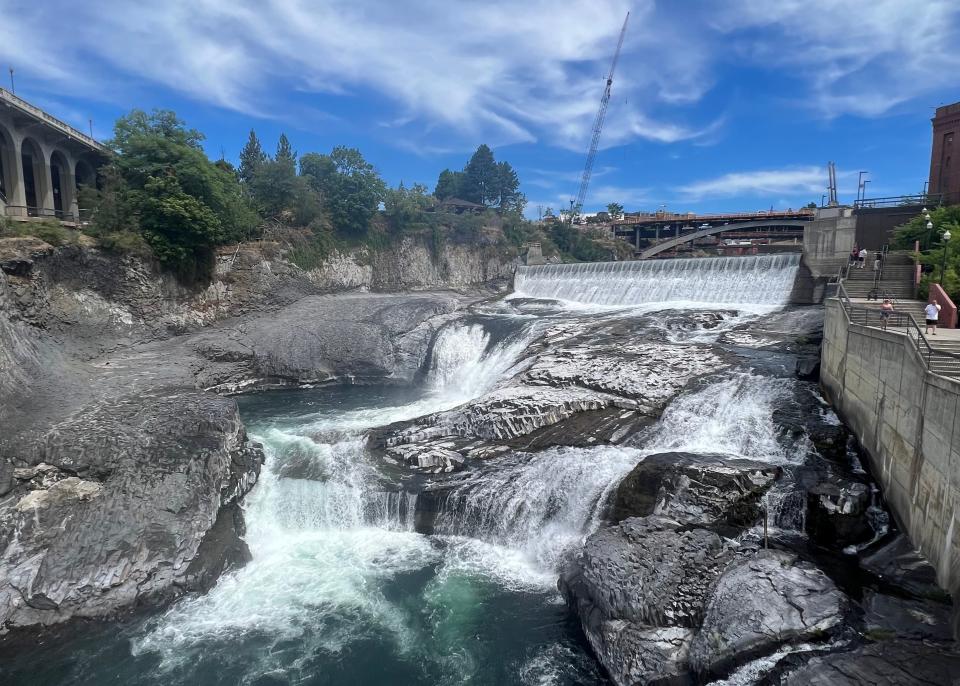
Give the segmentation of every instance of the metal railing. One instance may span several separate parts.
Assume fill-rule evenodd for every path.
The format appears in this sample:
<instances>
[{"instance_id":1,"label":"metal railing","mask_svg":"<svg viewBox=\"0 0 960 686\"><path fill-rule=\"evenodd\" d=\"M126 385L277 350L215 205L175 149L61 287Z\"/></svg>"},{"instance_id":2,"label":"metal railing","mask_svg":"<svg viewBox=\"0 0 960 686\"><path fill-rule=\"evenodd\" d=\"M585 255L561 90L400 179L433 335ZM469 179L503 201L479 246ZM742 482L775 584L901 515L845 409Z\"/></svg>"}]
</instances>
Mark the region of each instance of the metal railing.
<instances>
[{"instance_id":1,"label":"metal railing","mask_svg":"<svg viewBox=\"0 0 960 686\"><path fill-rule=\"evenodd\" d=\"M953 193L927 193L922 194L863 199L856 200L853 207L857 209L885 208L901 206L911 206L920 205L932 207L960 202L960 195Z\"/></svg>"},{"instance_id":2,"label":"metal railing","mask_svg":"<svg viewBox=\"0 0 960 686\"><path fill-rule=\"evenodd\" d=\"M883 323L882 311L878 308L854 304L849 297L841 281L835 284L836 288L835 295L839 301L849 323L876 328L887 329L904 329L895 333L903 333L909 338L920 357L926 369L934 373L941 373L931 370L932 363L938 359L955 361L960 362L960 354L937 349L931 346L920 326L910 313L895 310L889 313L886 328Z\"/></svg>"},{"instance_id":3,"label":"metal railing","mask_svg":"<svg viewBox=\"0 0 960 686\"><path fill-rule=\"evenodd\" d=\"M4 212L6 216L17 218L49 218L64 222L78 222L78 217L71 212L49 208L37 207L22 205L5 205Z\"/></svg>"}]
</instances>

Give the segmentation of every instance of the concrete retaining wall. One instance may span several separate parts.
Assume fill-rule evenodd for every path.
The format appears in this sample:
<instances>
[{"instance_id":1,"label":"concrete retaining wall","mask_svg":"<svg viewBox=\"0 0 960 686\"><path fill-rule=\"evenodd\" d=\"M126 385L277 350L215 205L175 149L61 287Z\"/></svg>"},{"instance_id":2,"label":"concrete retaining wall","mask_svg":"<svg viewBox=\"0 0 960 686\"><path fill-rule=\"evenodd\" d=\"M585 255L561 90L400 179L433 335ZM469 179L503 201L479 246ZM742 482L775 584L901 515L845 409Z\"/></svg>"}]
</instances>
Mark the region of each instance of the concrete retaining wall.
<instances>
[{"instance_id":1,"label":"concrete retaining wall","mask_svg":"<svg viewBox=\"0 0 960 686\"><path fill-rule=\"evenodd\" d=\"M838 412L856 434L869 455L872 471L883 487L884 495L900 524L915 545L936 568L940 585L960 600L960 452L960 383L928 372L911 341L904 335L849 323L837 299L827 299L820 382Z\"/></svg>"}]
</instances>

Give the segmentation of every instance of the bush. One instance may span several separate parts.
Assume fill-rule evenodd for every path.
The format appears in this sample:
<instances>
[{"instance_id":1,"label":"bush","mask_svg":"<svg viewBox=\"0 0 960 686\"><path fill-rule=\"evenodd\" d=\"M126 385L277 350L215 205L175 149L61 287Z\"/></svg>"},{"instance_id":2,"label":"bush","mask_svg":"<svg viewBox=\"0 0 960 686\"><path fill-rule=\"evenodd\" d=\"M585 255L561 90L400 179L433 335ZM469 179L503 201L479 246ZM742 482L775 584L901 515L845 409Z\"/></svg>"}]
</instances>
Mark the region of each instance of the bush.
<instances>
[{"instance_id":1,"label":"bush","mask_svg":"<svg viewBox=\"0 0 960 686\"><path fill-rule=\"evenodd\" d=\"M0 236L7 237L35 237L55 247L67 244L75 244L77 240L77 233L63 226L59 222L51 221L40 221L20 222L7 219L0 226Z\"/></svg>"},{"instance_id":2,"label":"bush","mask_svg":"<svg viewBox=\"0 0 960 686\"><path fill-rule=\"evenodd\" d=\"M97 243L103 249L121 254L128 254L138 256L144 258L152 258L154 254L149 245L139 233L128 231L121 231L104 234L97 237Z\"/></svg>"}]
</instances>

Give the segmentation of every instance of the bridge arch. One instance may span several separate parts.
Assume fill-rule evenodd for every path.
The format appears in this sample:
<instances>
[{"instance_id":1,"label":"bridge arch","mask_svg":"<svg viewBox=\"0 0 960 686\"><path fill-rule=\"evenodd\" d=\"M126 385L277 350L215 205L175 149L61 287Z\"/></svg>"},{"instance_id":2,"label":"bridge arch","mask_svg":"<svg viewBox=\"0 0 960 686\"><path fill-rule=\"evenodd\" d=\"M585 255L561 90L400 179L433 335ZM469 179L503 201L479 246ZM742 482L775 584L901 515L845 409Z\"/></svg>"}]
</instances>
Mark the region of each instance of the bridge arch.
<instances>
[{"instance_id":1,"label":"bridge arch","mask_svg":"<svg viewBox=\"0 0 960 686\"><path fill-rule=\"evenodd\" d=\"M25 204L27 208L27 214L33 216L41 216L44 209L51 209L52 201L47 162L43 150L37 141L27 136L21 141L20 152L23 171Z\"/></svg>"},{"instance_id":2,"label":"bridge arch","mask_svg":"<svg viewBox=\"0 0 960 686\"><path fill-rule=\"evenodd\" d=\"M50 155L50 173L53 208L58 218L65 219L67 214L71 214L75 195L74 184L72 180L71 165L65 153L55 148Z\"/></svg>"},{"instance_id":3,"label":"bridge arch","mask_svg":"<svg viewBox=\"0 0 960 686\"><path fill-rule=\"evenodd\" d=\"M778 220L741 222L711 227L664 241L642 251L638 257L640 259L646 259L657 255L661 253L700 238L711 236L730 231L759 228L777 228L781 227L802 228L808 226L810 222L802 220L790 220L776 219Z\"/></svg>"},{"instance_id":4,"label":"bridge arch","mask_svg":"<svg viewBox=\"0 0 960 686\"><path fill-rule=\"evenodd\" d=\"M19 168L16 144L12 132L0 122L0 202L7 205L16 204L21 188Z\"/></svg>"}]
</instances>

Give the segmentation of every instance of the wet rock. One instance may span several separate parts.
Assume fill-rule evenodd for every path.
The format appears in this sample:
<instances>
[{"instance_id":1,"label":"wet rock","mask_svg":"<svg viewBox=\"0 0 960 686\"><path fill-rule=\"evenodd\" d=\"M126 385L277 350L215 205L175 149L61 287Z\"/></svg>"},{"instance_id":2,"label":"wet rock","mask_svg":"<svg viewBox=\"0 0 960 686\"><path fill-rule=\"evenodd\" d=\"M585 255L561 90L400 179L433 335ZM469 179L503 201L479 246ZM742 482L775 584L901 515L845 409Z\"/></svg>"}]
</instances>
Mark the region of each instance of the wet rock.
<instances>
[{"instance_id":1,"label":"wet rock","mask_svg":"<svg viewBox=\"0 0 960 686\"><path fill-rule=\"evenodd\" d=\"M107 617L140 603L151 603L177 596L185 589L209 584L236 555L225 550L242 548L234 518L223 520L212 535L222 543L203 545L224 509L237 501L255 483L262 459L262 450L247 440L234 402L192 391L157 397L126 397L95 404L57 422L38 437L27 432L2 437L0 454L13 455L26 464L15 471L17 486L0 501L0 531L17 531L17 541L4 539L0 554L0 633L21 626L59 623L74 617Z\"/></svg>"},{"instance_id":2,"label":"wet rock","mask_svg":"<svg viewBox=\"0 0 960 686\"><path fill-rule=\"evenodd\" d=\"M737 527L750 526L761 518L760 501L763 495L780 475L782 469L768 463L699 454L679 453L662 453L647 456L621 482L614 496L610 516L614 521L650 515L660 515L672 518L682 523L710 527L715 525Z\"/></svg>"},{"instance_id":3,"label":"wet rock","mask_svg":"<svg viewBox=\"0 0 960 686\"><path fill-rule=\"evenodd\" d=\"M779 682L785 686L954 686L960 674L960 653L942 645L911 641L883 641L861 647L849 652L838 653L812 658L804 665L786 674Z\"/></svg>"},{"instance_id":4,"label":"wet rock","mask_svg":"<svg viewBox=\"0 0 960 686\"><path fill-rule=\"evenodd\" d=\"M773 415L774 422L785 429L797 440L809 440L823 457L842 463L846 461L847 443L850 436L849 432L812 384L798 384L793 394L792 402L782 404L775 409Z\"/></svg>"},{"instance_id":5,"label":"wet rock","mask_svg":"<svg viewBox=\"0 0 960 686\"><path fill-rule=\"evenodd\" d=\"M196 374L198 385L209 390L231 393L287 386L306 386L337 382L362 383L411 383L423 365L434 334L463 303L456 295L423 293L406 295L362 294L307 297L266 317L259 317L218 330L195 335L185 343L198 354Z\"/></svg>"},{"instance_id":6,"label":"wet rock","mask_svg":"<svg viewBox=\"0 0 960 686\"><path fill-rule=\"evenodd\" d=\"M935 640L949 642L953 640L951 625L951 605L928 601L924 602L897 597L867 590L863 599L865 633L869 638L878 639L895 637L925 640Z\"/></svg>"},{"instance_id":7,"label":"wet rock","mask_svg":"<svg viewBox=\"0 0 960 686\"><path fill-rule=\"evenodd\" d=\"M937 585L935 569L914 547L907 536L898 533L890 539L867 551L860 559L861 568L874 575L883 583L918 598L926 598L945 602L949 602L949 596Z\"/></svg>"},{"instance_id":8,"label":"wet rock","mask_svg":"<svg viewBox=\"0 0 960 686\"><path fill-rule=\"evenodd\" d=\"M634 399L640 412L656 415L690 380L723 368L728 364L707 347L690 345L640 344L625 341L615 346L601 346L586 344L575 344L540 356L523 378L526 383L537 383L563 387L576 386Z\"/></svg>"},{"instance_id":9,"label":"wet rock","mask_svg":"<svg viewBox=\"0 0 960 686\"><path fill-rule=\"evenodd\" d=\"M870 487L866 484L834 476L821 482L807 491L806 530L812 540L827 547L840 548L870 540L874 534L868 518L868 510L870 503Z\"/></svg>"},{"instance_id":10,"label":"wet rock","mask_svg":"<svg viewBox=\"0 0 960 686\"><path fill-rule=\"evenodd\" d=\"M665 517L652 516L622 520L619 524L602 529L589 537L581 554L563 570L558 585L580 621L588 641L604 667L622 684L645 683L638 675L651 674L666 667L666 673L682 674L691 630L699 626L710 586L732 558L733 553L716 533L700 528L684 529L679 522Z\"/></svg>"},{"instance_id":11,"label":"wet rock","mask_svg":"<svg viewBox=\"0 0 960 686\"><path fill-rule=\"evenodd\" d=\"M820 374L820 361L819 357L801 357L797 359L795 370L796 378L812 381L818 381Z\"/></svg>"},{"instance_id":12,"label":"wet rock","mask_svg":"<svg viewBox=\"0 0 960 686\"><path fill-rule=\"evenodd\" d=\"M828 633L841 625L847 602L846 598L822 571L785 551L761 550L751 557L736 562L723 572L710 596L701 629L690 647L690 663L699 672L721 675L746 660L768 652L785 643L823 639Z\"/></svg>"}]
</instances>

